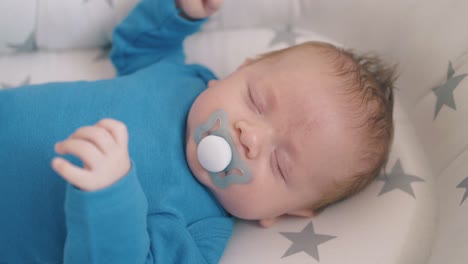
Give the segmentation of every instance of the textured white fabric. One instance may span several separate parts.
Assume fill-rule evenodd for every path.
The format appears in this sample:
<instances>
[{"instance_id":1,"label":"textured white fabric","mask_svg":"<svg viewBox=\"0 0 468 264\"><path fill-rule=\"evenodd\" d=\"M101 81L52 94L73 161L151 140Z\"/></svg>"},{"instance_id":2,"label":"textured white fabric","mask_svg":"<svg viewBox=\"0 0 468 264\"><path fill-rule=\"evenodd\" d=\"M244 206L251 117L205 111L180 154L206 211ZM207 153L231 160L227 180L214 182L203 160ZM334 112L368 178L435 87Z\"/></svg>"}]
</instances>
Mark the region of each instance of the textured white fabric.
<instances>
[{"instance_id":1,"label":"textured white fabric","mask_svg":"<svg viewBox=\"0 0 468 264\"><path fill-rule=\"evenodd\" d=\"M88 48L104 46L110 42L112 35L113 28L126 16L132 7L136 4L137 0L128 0L122 1L114 0L110 2L103 0L41 0L45 2L40 4L38 11L38 26L37 41L40 48L47 49L60 49L83 48Z\"/></svg>"},{"instance_id":2,"label":"textured white fabric","mask_svg":"<svg viewBox=\"0 0 468 264\"><path fill-rule=\"evenodd\" d=\"M20 54L16 54L0 56L0 88L11 87L17 86L28 80L28 84L36 84L48 82L83 80L94 80L111 78L115 76L115 70L108 59L97 59L102 55L102 51L98 49L90 50L78 50L63 52L40 52Z\"/></svg>"},{"instance_id":3,"label":"textured white fabric","mask_svg":"<svg viewBox=\"0 0 468 264\"><path fill-rule=\"evenodd\" d=\"M4 53L8 53L12 51L10 45L24 42L35 29L36 17L36 7L37 9L36 1L26 0L1 0L0 3L0 54Z\"/></svg>"}]
</instances>

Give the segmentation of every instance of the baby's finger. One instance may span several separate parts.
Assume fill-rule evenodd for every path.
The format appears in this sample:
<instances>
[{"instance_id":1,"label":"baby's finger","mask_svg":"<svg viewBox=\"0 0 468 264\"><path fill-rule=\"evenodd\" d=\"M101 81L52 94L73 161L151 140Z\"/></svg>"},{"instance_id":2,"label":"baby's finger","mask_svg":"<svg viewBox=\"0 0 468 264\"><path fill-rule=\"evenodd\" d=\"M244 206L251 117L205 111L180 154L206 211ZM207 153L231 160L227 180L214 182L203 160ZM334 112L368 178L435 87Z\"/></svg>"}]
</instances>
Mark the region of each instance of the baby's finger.
<instances>
[{"instance_id":1,"label":"baby's finger","mask_svg":"<svg viewBox=\"0 0 468 264\"><path fill-rule=\"evenodd\" d=\"M86 185L85 187L84 182L88 177L89 179L89 172L72 164L66 160L62 158L58 157L55 157L52 161L52 168L60 175L66 180L77 187L81 189L86 189Z\"/></svg>"},{"instance_id":2,"label":"baby's finger","mask_svg":"<svg viewBox=\"0 0 468 264\"><path fill-rule=\"evenodd\" d=\"M223 0L208 0L207 3L207 8L211 11L216 11L222 6L223 2Z\"/></svg>"},{"instance_id":3,"label":"baby's finger","mask_svg":"<svg viewBox=\"0 0 468 264\"><path fill-rule=\"evenodd\" d=\"M102 158L103 154L99 151L97 147L91 143L87 141L79 139L71 139L71 138L64 141L60 142L55 145L55 151L60 154L64 155L67 154L71 154L79 158L83 162L86 167L92 168L96 167L94 165Z\"/></svg>"},{"instance_id":4,"label":"baby's finger","mask_svg":"<svg viewBox=\"0 0 468 264\"><path fill-rule=\"evenodd\" d=\"M118 144L122 146L127 146L128 142L128 134L126 125L122 122L114 119L108 118L99 121L96 125L97 126L105 128L112 135L114 139L117 143Z\"/></svg>"},{"instance_id":5,"label":"baby's finger","mask_svg":"<svg viewBox=\"0 0 468 264\"><path fill-rule=\"evenodd\" d=\"M108 133L106 129L96 126L86 126L80 128L74 133L69 137L75 139L82 139L90 142L96 146L103 154L107 154L106 150L109 150L111 146L115 144L114 140L111 134Z\"/></svg>"}]
</instances>

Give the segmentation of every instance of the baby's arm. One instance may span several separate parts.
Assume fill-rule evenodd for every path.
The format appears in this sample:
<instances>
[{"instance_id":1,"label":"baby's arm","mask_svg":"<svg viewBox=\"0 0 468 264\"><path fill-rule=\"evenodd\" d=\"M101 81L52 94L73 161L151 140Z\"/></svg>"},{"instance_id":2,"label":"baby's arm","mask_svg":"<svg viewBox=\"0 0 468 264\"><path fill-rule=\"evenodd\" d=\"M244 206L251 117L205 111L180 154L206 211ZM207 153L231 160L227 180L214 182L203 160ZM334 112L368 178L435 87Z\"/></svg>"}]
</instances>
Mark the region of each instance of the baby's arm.
<instances>
[{"instance_id":1,"label":"baby's arm","mask_svg":"<svg viewBox=\"0 0 468 264\"><path fill-rule=\"evenodd\" d=\"M67 139L56 145L56 151L61 154L72 154L83 160L84 168L78 167L61 158L54 158L52 165L55 171L72 184L67 185L65 204L65 211L67 234L64 249L64 264L101 263L125 264L130 263L142 264L171 263L192 264L197 263L204 264L217 263L232 232L232 219L225 217L208 217L187 225L185 221L168 212L153 208L152 212L148 214L148 202L136 174L135 164L130 162L127 147L128 138L126 126L117 120L103 119L95 125L80 128Z\"/></svg>"},{"instance_id":2,"label":"baby's arm","mask_svg":"<svg viewBox=\"0 0 468 264\"><path fill-rule=\"evenodd\" d=\"M180 63L185 63L185 55L183 52L183 42L186 36L196 32L204 21L204 19L216 11L222 3L222 0L142 0L120 25L115 30L113 36L113 46L111 54L112 61L117 70L119 75L124 75L132 73L140 69L162 60L169 60Z\"/></svg>"}]
</instances>

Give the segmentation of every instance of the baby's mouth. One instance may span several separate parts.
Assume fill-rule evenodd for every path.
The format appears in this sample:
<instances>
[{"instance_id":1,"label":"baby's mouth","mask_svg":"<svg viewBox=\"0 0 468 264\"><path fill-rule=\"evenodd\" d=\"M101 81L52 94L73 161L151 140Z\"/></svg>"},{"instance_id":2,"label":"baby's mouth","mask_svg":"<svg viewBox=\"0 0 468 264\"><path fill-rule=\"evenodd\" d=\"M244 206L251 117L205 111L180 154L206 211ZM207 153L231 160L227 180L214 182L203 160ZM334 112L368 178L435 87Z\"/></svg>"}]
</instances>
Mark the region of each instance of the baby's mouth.
<instances>
[{"instance_id":1,"label":"baby's mouth","mask_svg":"<svg viewBox=\"0 0 468 264\"><path fill-rule=\"evenodd\" d=\"M195 131L194 136L195 142L199 145L202 139L212 135L223 138L229 145L232 152L232 159L226 168L219 172L214 172L207 170L213 183L220 188L226 188L233 184L248 184L252 179L252 171L248 166L241 158L234 144L231 136L229 130L227 113L221 109L219 109L212 113L206 122L198 126Z\"/></svg>"}]
</instances>

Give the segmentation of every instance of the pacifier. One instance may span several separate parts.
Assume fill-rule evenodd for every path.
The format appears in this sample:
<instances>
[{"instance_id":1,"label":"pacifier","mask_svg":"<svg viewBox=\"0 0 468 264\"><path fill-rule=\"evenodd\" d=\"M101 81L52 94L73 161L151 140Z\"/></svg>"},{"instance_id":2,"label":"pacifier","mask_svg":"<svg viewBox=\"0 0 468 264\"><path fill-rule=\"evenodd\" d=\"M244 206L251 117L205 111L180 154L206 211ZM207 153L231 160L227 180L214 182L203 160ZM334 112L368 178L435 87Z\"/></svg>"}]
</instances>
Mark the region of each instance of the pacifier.
<instances>
[{"instance_id":1,"label":"pacifier","mask_svg":"<svg viewBox=\"0 0 468 264\"><path fill-rule=\"evenodd\" d=\"M252 171L248 166L241 158L234 145L229 130L227 113L222 110L217 110L210 115L206 123L199 125L196 129L194 135L195 142L198 144L197 151L198 159L201 165L209 174L211 179L215 185L221 188L225 188L233 184L245 184L250 182L252 178Z\"/></svg>"},{"instance_id":2,"label":"pacifier","mask_svg":"<svg viewBox=\"0 0 468 264\"><path fill-rule=\"evenodd\" d=\"M205 170L212 172L217 173L222 171L228 166L231 161L232 157L232 152L230 147L227 141L223 138L218 136L212 135L208 135L200 141L197 151L198 158L200 163Z\"/></svg>"}]
</instances>

